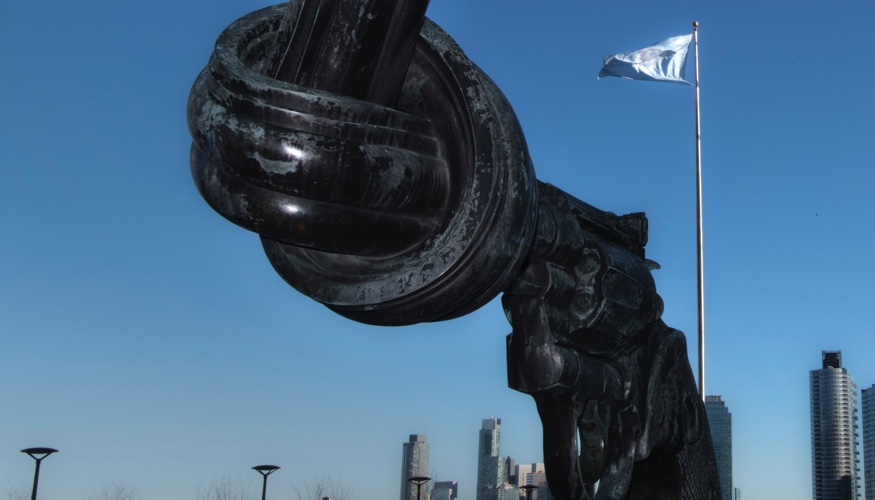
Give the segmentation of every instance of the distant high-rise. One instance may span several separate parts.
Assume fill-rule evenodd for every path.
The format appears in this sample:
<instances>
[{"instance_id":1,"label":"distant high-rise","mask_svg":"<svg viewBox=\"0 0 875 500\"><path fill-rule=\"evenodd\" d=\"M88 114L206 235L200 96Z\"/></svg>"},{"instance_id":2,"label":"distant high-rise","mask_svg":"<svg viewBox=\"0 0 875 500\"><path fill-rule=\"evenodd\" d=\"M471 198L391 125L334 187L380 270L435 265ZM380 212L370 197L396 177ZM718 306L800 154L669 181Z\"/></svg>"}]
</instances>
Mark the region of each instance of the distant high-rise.
<instances>
[{"instance_id":1,"label":"distant high-rise","mask_svg":"<svg viewBox=\"0 0 875 500\"><path fill-rule=\"evenodd\" d=\"M515 461L513 457L508 456L505 460L505 473L506 477L505 482L509 484L517 484L518 482L516 472Z\"/></svg>"},{"instance_id":2,"label":"distant high-rise","mask_svg":"<svg viewBox=\"0 0 875 500\"><path fill-rule=\"evenodd\" d=\"M504 461L500 455L500 432L501 420L493 417L482 420L482 425L479 435L478 464L476 500L498 500L502 496L505 483Z\"/></svg>"},{"instance_id":3,"label":"distant high-rise","mask_svg":"<svg viewBox=\"0 0 875 500\"><path fill-rule=\"evenodd\" d=\"M526 477L526 484L529 485L539 486L540 485L547 484L546 473L541 468L541 470L527 474Z\"/></svg>"},{"instance_id":4,"label":"distant high-rise","mask_svg":"<svg viewBox=\"0 0 875 500\"><path fill-rule=\"evenodd\" d=\"M429 446L426 435L414 434L409 436L409 441L403 443L402 466L401 491L400 500L417 500L417 487L408 481L410 477L427 476L429 467ZM422 500L428 500L429 492L427 485L423 487Z\"/></svg>"},{"instance_id":5,"label":"distant high-rise","mask_svg":"<svg viewBox=\"0 0 875 500\"><path fill-rule=\"evenodd\" d=\"M533 468L531 464L519 464L515 465L514 472L515 481L514 483L519 487L527 484L526 479L527 475L531 473Z\"/></svg>"},{"instance_id":6,"label":"distant high-rise","mask_svg":"<svg viewBox=\"0 0 875 500\"><path fill-rule=\"evenodd\" d=\"M534 463L530 464L522 464L518 466L517 465L516 474L518 478L517 486L529 485L533 485L537 486L541 484L546 484L545 468L543 463Z\"/></svg>"},{"instance_id":7,"label":"distant high-rise","mask_svg":"<svg viewBox=\"0 0 875 500\"><path fill-rule=\"evenodd\" d=\"M847 369L841 367L841 351L822 351L822 368L810 371L810 394L812 469L812 491L814 500L856 500L858 496L858 472L856 386Z\"/></svg>"},{"instance_id":8,"label":"distant high-rise","mask_svg":"<svg viewBox=\"0 0 875 500\"><path fill-rule=\"evenodd\" d=\"M431 500L458 500L458 482L454 481L436 481L433 485L433 491Z\"/></svg>"},{"instance_id":9,"label":"distant high-rise","mask_svg":"<svg viewBox=\"0 0 875 500\"><path fill-rule=\"evenodd\" d=\"M864 490L866 500L875 500L875 384L867 389L862 389L862 418L864 458Z\"/></svg>"},{"instance_id":10,"label":"distant high-rise","mask_svg":"<svg viewBox=\"0 0 875 500\"><path fill-rule=\"evenodd\" d=\"M721 488L722 498L731 500L733 488L732 469L732 437L731 414L720 395L706 395L705 404L714 449L715 457Z\"/></svg>"}]
</instances>

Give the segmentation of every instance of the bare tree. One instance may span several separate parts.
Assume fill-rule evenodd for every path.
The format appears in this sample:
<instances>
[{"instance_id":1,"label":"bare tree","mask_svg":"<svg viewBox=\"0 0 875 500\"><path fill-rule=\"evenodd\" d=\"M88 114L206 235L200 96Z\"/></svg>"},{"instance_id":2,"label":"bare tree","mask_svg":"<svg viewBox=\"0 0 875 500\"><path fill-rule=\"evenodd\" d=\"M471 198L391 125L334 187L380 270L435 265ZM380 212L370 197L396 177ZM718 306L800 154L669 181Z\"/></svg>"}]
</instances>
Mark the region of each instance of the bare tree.
<instances>
[{"instance_id":1,"label":"bare tree","mask_svg":"<svg viewBox=\"0 0 875 500\"><path fill-rule=\"evenodd\" d=\"M293 498L297 500L321 500L326 497L330 497L333 500L351 500L352 492L350 487L342 483L339 479L329 475L323 475L318 477L311 477L307 478L299 485L293 485Z\"/></svg>"},{"instance_id":2,"label":"bare tree","mask_svg":"<svg viewBox=\"0 0 875 500\"><path fill-rule=\"evenodd\" d=\"M230 476L227 474L217 481L213 481L207 488L198 487L197 494L197 500L246 500L248 495L243 487L231 480Z\"/></svg>"},{"instance_id":3,"label":"bare tree","mask_svg":"<svg viewBox=\"0 0 875 500\"><path fill-rule=\"evenodd\" d=\"M9 484L6 495L7 500L29 500L31 497L30 490L24 487L15 487Z\"/></svg>"},{"instance_id":4,"label":"bare tree","mask_svg":"<svg viewBox=\"0 0 875 500\"><path fill-rule=\"evenodd\" d=\"M139 496L136 492L135 488L130 487L123 483L114 483L110 486L103 485L102 489L93 492L85 495L86 500L140 500Z\"/></svg>"}]
</instances>

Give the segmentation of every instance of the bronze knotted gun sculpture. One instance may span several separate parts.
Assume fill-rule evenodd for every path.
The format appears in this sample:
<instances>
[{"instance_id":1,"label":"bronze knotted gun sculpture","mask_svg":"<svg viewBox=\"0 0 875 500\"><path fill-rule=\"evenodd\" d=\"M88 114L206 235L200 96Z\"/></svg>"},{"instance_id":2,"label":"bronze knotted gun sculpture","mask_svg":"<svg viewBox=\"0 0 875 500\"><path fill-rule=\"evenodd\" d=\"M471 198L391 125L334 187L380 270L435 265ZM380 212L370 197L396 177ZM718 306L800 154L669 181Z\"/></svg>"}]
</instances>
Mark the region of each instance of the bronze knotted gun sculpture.
<instances>
[{"instance_id":1,"label":"bronze knotted gun sculpture","mask_svg":"<svg viewBox=\"0 0 875 500\"><path fill-rule=\"evenodd\" d=\"M297 0L251 13L232 24L219 37L211 60L194 84L187 109L193 143L190 168L199 192L216 211L235 223L260 234L266 255L279 274L296 289L346 317L373 325L401 325L451 319L473 311L503 292L503 305L513 330L507 346L509 386L534 396L544 427L544 457L550 489L557 499L612 498L719 498L710 432L687 359L684 336L661 322L662 305L644 256L648 225L643 213L619 216L597 209L552 186L537 181L519 123L502 93L439 27L424 17L428 1L382 0Z\"/></svg>"}]
</instances>

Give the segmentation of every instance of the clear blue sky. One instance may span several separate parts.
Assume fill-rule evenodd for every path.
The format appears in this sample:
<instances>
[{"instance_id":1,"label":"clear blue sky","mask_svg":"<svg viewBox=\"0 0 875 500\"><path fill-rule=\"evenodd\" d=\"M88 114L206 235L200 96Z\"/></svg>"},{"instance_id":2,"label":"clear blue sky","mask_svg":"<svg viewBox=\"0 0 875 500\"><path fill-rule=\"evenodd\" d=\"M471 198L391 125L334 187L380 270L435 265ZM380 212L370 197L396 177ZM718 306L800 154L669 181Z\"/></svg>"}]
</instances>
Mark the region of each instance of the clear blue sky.
<instances>
[{"instance_id":1,"label":"clear blue sky","mask_svg":"<svg viewBox=\"0 0 875 500\"><path fill-rule=\"evenodd\" d=\"M61 2L4 1L0 10L0 382L0 488L29 486L34 463L19 449L45 445L62 450L44 462L40 499L76 499L105 483L122 482L137 488L143 499L193 500L197 487L227 474L258 495L260 477L248 468L266 462L284 467L269 480L272 498L287 498L291 485L308 476L339 475L361 500L397 498L402 444L411 432L429 435L432 475L459 482L463 499L473 499L479 420L493 415L503 419L502 453L523 462L542 461L539 421L531 398L506 388L503 344L510 328L496 302L453 322L398 328L367 327L343 319L285 285L263 256L257 236L222 219L201 200L189 176L185 105L189 90L223 27L264 4L252 1ZM733 415L735 482L747 500L810 499L808 370L819 367L821 349L839 349L860 388L875 384L873 317L875 185L875 96L875 3L866 0L693 2L432 0L429 13L504 90L523 124L538 177L596 206L618 213L646 211L650 221L649 257L663 264L654 276L666 306L666 323L687 332L694 367L696 331L694 93L688 86L596 78L604 56L691 32L691 21L700 21L708 394L722 394Z\"/></svg>"}]
</instances>

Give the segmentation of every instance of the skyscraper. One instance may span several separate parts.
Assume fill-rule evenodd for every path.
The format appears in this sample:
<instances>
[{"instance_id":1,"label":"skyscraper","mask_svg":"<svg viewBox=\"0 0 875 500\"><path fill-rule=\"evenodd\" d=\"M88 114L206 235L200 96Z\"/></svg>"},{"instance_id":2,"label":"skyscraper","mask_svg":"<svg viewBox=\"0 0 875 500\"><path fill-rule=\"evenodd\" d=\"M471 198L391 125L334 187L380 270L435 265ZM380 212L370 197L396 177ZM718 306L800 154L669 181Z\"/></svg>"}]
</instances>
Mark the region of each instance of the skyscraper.
<instances>
[{"instance_id":1,"label":"skyscraper","mask_svg":"<svg viewBox=\"0 0 875 500\"><path fill-rule=\"evenodd\" d=\"M494 417L482 420L482 425L479 435L477 484L476 493L476 500L497 500L501 494L505 481L504 461L500 455L500 432L501 420Z\"/></svg>"},{"instance_id":2,"label":"skyscraper","mask_svg":"<svg viewBox=\"0 0 875 500\"><path fill-rule=\"evenodd\" d=\"M733 488L732 469L732 436L731 415L720 395L706 395L705 404L715 454L715 458L721 487L722 498L731 500Z\"/></svg>"},{"instance_id":3,"label":"skyscraper","mask_svg":"<svg viewBox=\"0 0 875 500\"><path fill-rule=\"evenodd\" d=\"M429 446L426 435L413 434L409 436L409 441L403 443L402 466L401 489L400 500L417 500L417 487L409 482L409 478L419 476L427 476L429 467ZM426 484L422 490L422 500L428 500L429 493L429 489Z\"/></svg>"},{"instance_id":4,"label":"skyscraper","mask_svg":"<svg viewBox=\"0 0 875 500\"><path fill-rule=\"evenodd\" d=\"M810 371L811 444L812 454L812 490L814 500L856 500L858 496L858 471L857 431L856 386L847 369L841 367L841 351L822 351L822 368Z\"/></svg>"},{"instance_id":5,"label":"skyscraper","mask_svg":"<svg viewBox=\"0 0 875 500\"><path fill-rule=\"evenodd\" d=\"M864 490L866 500L875 500L875 384L867 389L862 389L862 417L864 460Z\"/></svg>"}]
</instances>

